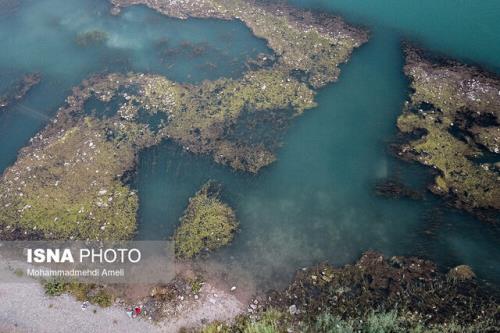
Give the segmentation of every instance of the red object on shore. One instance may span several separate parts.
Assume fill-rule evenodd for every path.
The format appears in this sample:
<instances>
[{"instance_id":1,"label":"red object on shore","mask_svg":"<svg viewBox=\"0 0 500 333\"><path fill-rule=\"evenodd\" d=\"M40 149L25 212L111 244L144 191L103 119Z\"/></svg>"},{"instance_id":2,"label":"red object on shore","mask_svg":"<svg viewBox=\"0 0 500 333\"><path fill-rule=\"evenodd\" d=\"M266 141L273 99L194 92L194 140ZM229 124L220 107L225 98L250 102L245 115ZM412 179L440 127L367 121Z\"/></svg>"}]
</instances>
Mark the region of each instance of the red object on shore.
<instances>
[{"instance_id":1,"label":"red object on shore","mask_svg":"<svg viewBox=\"0 0 500 333\"><path fill-rule=\"evenodd\" d=\"M143 310L139 307L135 307L134 311L136 315L140 315L142 311Z\"/></svg>"}]
</instances>

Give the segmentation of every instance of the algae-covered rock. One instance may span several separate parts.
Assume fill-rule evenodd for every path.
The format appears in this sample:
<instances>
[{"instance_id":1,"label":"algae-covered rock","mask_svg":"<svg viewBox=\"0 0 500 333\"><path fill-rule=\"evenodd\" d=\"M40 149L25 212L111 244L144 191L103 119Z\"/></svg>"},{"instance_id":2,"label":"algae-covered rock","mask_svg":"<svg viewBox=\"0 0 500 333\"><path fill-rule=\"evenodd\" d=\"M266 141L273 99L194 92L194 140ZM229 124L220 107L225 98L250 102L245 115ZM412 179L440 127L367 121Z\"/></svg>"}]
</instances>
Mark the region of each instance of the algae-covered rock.
<instances>
[{"instance_id":1,"label":"algae-covered rock","mask_svg":"<svg viewBox=\"0 0 500 333\"><path fill-rule=\"evenodd\" d=\"M293 118L307 108L314 106L314 93L304 84L292 79L286 81L282 72L262 71L248 73L241 80L223 79L194 86L177 84L162 76L131 73L127 75L113 74L92 77L75 88L57 114L56 119L32 139L30 145L24 148L13 166L7 169L0 180L0 237L4 239L41 237L55 239L129 239L135 231L138 201L134 192L122 178L134 170L137 152L166 138L177 142L193 153L212 154L215 160L240 170L255 172L276 159L270 146L240 138L239 133L232 135L244 112L252 114L254 118L267 120L266 115L280 109L290 107L293 113L281 112L286 119ZM86 112L85 107L91 98L116 111L101 117ZM153 129L150 119L161 114L166 120Z\"/></svg>"},{"instance_id":2,"label":"algae-covered rock","mask_svg":"<svg viewBox=\"0 0 500 333\"><path fill-rule=\"evenodd\" d=\"M423 199L423 195L420 193L410 188L405 184L396 178L388 178L380 181L375 184L375 193L380 196L388 198L393 198L398 199L405 198L409 198L413 200L418 200Z\"/></svg>"},{"instance_id":3,"label":"algae-covered rock","mask_svg":"<svg viewBox=\"0 0 500 333\"><path fill-rule=\"evenodd\" d=\"M407 47L405 72L411 81L412 93L397 124L401 132L417 136L401 146L400 155L428 166L438 171L435 183L431 188L433 192L450 198L457 207L486 216L488 211L500 210L500 175L495 170L482 166L476 159L487 154L499 154L498 143L500 139L500 78L474 67L464 65L453 61L431 57L412 47Z\"/></svg>"},{"instance_id":4,"label":"algae-covered rock","mask_svg":"<svg viewBox=\"0 0 500 333\"><path fill-rule=\"evenodd\" d=\"M247 72L241 79L221 79L214 81L206 81L198 85L186 85L175 83L162 76L154 75L130 75L127 79L138 87L137 92L128 94L118 113L122 119L132 122L138 121L141 113L148 115L164 115L166 120L155 135L159 138L168 138L177 142L192 153L212 155L216 162L228 165L237 170L255 173L275 160L274 150L279 144L279 135L272 135L281 130L279 125L290 120L316 105L314 101L315 93L307 85L287 76L286 72L274 68ZM244 132L244 121L250 114L255 121L250 125L267 124L267 137L273 137L266 143L256 140L245 140L246 133L235 133L234 127L238 127L240 132ZM279 111L281 117L269 117ZM247 129L247 134L251 132Z\"/></svg>"},{"instance_id":5,"label":"algae-covered rock","mask_svg":"<svg viewBox=\"0 0 500 333\"><path fill-rule=\"evenodd\" d=\"M249 27L255 36L265 39L274 53L271 57L272 61L261 67L257 66L248 71L242 78L237 80L227 79L208 81L196 86L185 86L180 88L179 109L181 113L169 116L170 121L163 132L165 136L181 143L185 149L195 153L211 154L215 161L228 165L235 169L255 173L275 160L273 148L279 146L277 138L269 145L262 142L248 142L248 140L232 140L225 135L234 125L240 123L241 115L245 112L253 112L255 119L262 119L261 123L265 122L268 114L277 110L292 110L288 118L301 114L305 110L314 107L314 90L337 80L339 73L339 65L347 61L353 50L367 41L368 37L367 31L347 25L341 18L331 15L292 7L285 4L247 0L189 0L183 1L161 0L110 0L114 6L114 13L119 13L119 8L132 5L144 4L167 16L185 19L191 17L239 20ZM161 106L161 103L149 103L145 98L140 98L140 104ZM159 80L152 84L154 91L162 91L155 87ZM274 130L270 125L270 132Z\"/></svg>"},{"instance_id":6,"label":"algae-covered rock","mask_svg":"<svg viewBox=\"0 0 500 333\"><path fill-rule=\"evenodd\" d=\"M224 246L231 242L238 227L238 223L233 209L220 200L220 188L216 183L209 182L198 191L194 197L190 198L188 206L174 235L175 247L175 253L178 258L187 259L195 256L205 250L212 251Z\"/></svg>"}]
</instances>

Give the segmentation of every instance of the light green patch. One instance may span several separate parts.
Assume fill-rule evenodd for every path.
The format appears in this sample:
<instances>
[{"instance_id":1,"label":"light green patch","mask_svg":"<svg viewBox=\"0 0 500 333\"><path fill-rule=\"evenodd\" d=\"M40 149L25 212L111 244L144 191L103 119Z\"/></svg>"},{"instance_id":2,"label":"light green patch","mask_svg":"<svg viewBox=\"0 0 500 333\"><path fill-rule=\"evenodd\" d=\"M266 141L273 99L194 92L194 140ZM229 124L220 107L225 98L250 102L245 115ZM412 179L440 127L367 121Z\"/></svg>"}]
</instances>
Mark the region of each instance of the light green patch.
<instances>
[{"instance_id":1,"label":"light green patch","mask_svg":"<svg viewBox=\"0 0 500 333\"><path fill-rule=\"evenodd\" d=\"M100 125L89 119L80 122L57 137L53 137L41 150L36 149L31 154L22 156L15 165L7 171L0 186L3 190L0 199L0 203L3 207L0 214L0 224L17 228L42 235L48 239L70 238L87 239L129 239L135 230L135 216L138 205L137 198L126 185L121 183L119 176L134 163L134 152L130 146L106 140Z\"/></svg>"},{"instance_id":2,"label":"light green patch","mask_svg":"<svg viewBox=\"0 0 500 333\"><path fill-rule=\"evenodd\" d=\"M188 206L174 235L175 247L175 252L177 257L183 259L188 259L200 254L203 250L213 251L228 244L232 241L238 225L234 211L226 204L221 201L219 197L219 190L216 184L209 182L198 191L194 197L190 198Z\"/></svg>"}]
</instances>

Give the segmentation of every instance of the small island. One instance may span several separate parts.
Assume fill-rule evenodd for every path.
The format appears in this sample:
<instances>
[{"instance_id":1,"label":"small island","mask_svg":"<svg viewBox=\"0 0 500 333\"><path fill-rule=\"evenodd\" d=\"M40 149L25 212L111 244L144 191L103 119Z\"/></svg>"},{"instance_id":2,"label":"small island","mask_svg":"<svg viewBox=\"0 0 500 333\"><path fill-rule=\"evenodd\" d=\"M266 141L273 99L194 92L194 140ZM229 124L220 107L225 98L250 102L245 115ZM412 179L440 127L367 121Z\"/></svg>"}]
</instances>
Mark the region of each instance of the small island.
<instances>
[{"instance_id":1,"label":"small island","mask_svg":"<svg viewBox=\"0 0 500 333\"><path fill-rule=\"evenodd\" d=\"M176 258L185 259L189 259L194 257L204 251L213 251L219 248L227 245L231 242L238 227L238 223L233 209L221 201L220 196L220 186L213 182L208 182L191 198L174 236Z\"/></svg>"}]
</instances>

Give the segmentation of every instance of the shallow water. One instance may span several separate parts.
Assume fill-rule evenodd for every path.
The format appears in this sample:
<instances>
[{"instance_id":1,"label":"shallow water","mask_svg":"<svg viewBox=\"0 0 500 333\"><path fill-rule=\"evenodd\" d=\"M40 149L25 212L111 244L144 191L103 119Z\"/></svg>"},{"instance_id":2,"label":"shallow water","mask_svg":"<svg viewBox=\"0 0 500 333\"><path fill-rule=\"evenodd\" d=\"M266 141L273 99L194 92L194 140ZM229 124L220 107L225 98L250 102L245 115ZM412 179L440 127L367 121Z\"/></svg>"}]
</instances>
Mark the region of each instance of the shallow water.
<instances>
[{"instance_id":1,"label":"shallow water","mask_svg":"<svg viewBox=\"0 0 500 333\"><path fill-rule=\"evenodd\" d=\"M129 8L119 18L109 15L109 4L103 0L24 0L15 12L11 13L11 7L7 7L9 15L2 15L2 7L0 2L0 38L2 50L0 54L0 93L14 80L23 73L40 72L43 76L41 84L34 88L22 105L12 108L0 117L0 170L13 163L18 149L26 144L28 139L52 116L68 94L71 88L93 73L112 71L154 72L166 75L174 81L193 82L222 77L238 77L245 69L245 61L262 52L269 52L264 41L253 38L251 33L244 25L237 22L223 22L215 20L180 20L170 19L144 7ZM78 34L95 30L104 31L109 37L103 45L77 46L76 39Z\"/></svg>"},{"instance_id":2,"label":"shallow water","mask_svg":"<svg viewBox=\"0 0 500 333\"><path fill-rule=\"evenodd\" d=\"M498 229L451 209L446 209L440 200L428 194L424 201L394 200L375 197L372 186L378 179L397 173L415 187L423 189L428 175L424 168L393 159L387 151L387 145L396 133L395 122L407 94L407 82L401 71L403 61L399 41L404 38L415 39L430 49L500 70L498 33L500 26L491 13L500 11L500 3L491 1L478 2L464 1L394 1L296 1L299 5L322 6L347 17L349 21L367 26L373 31L370 42L355 52L350 62L343 66L340 81L320 91L317 98L319 106L297 120L287 134L278 155L279 160L256 176L238 173L213 163L209 158L190 155L169 142L142 152L135 186L140 190L139 239L165 239L172 235L189 197L209 178L223 183L225 199L235 208L241 224L241 230L231 246L213 255L202 266L227 273L230 281L249 278L262 287L276 287L287 281L295 269L321 261L343 264L354 261L366 249L382 250L386 255L421 255L437 261L444 268L463 263L470 264L482 278L492 282L500 282ZM179 81L196 81L224 76L239 76L244 69L244 59L267 50L263 41L253 38L248 30L239 23L208 20L171 20L142 7L127 9L120 18L107 15L108 6L103 0L81 1L46 0L24 2L15 15L0 19L0 39L8 51L0 53L0 74L3 81L26 71L41 71L44 77L43 83L32 92L25 101L0 117L0 170L15 161L16 152L54 113L71 86L93 72L107 70L159 72ZM81 49L73 42L78 33L98 28L105 31L111 36L105 45ZM186 57L184 40L204 48L200 55Z\"/></svg>"}]
</instances>

